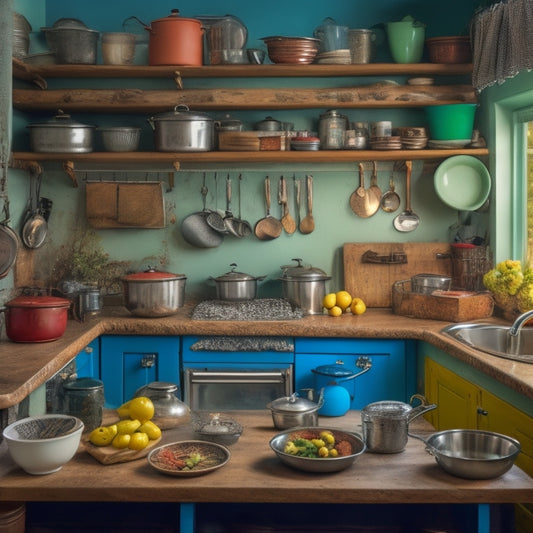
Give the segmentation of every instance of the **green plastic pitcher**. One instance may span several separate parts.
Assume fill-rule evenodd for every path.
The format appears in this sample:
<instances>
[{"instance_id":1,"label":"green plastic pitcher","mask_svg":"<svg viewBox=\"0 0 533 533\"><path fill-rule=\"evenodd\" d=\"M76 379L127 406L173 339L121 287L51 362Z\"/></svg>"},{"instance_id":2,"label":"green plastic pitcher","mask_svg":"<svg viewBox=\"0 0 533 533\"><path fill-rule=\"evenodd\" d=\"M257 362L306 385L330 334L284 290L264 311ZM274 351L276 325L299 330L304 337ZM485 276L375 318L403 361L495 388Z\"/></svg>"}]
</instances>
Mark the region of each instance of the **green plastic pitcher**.
<instances>
[{"instance_id":1,"label":"green plastic pitcher","mask_svg":"<svg viewBox=\"0 0 533 533\"><path fill-rule=\"evenodd\" d=\"M385 24L390 50L392 57L396 63L416 63L421 61L423 53L425 36L425 24L415 20L410 16L406 16L401 21L395 22L390 22Z\"/></svg>"}]
</instances>

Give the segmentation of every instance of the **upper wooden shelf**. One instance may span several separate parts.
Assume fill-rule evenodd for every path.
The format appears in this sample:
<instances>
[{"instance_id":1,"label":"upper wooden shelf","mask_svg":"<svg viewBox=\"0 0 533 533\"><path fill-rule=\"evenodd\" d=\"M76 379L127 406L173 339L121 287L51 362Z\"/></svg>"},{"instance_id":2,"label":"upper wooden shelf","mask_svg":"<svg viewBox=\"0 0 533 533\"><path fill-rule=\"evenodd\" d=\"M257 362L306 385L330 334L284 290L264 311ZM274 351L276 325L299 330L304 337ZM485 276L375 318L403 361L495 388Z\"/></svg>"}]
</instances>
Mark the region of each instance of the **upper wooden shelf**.
<instances>
[{"instance_id":1,"label":"upper wooden shelf","mask_svg":"<svg viewBox=\"0 0 533 533\"><path fill-rule=\"evenodd\" d=\"M467 75L472 74L472 64L447 64L425 63L406 64L388 63L374 63L354 65L315 64L305 65L272 64L260 65L226 65L204 66L150 66L146 65L132 66L97 65L29 65L14 59L13 66L13 76L28 80L32 75L47 78L174 78L178 75L183 78L280 77L319 77L370 76L444 76Z\"/></svg>"}]
</instances>

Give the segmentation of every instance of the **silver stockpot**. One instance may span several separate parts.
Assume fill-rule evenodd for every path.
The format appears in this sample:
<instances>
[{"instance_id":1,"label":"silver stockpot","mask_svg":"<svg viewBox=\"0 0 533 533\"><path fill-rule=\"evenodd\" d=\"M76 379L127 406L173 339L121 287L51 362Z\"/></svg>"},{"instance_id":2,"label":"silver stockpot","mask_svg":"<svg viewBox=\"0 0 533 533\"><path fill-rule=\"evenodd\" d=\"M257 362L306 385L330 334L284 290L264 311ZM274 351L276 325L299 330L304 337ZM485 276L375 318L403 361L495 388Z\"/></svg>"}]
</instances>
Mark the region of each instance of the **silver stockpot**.
<instances>
[{"instance_id":1,"label":"silver stockpot","mask_svg":"<svg viewBox=\"0 0 533 533\"><path fill-rule=\"evenodd\" d=\"M69 115L60 111L53 118L46 122L42 123L29 124L28 127L30 131L30 144L32 152L53 153L87 153L93 151L95 126L83 124L75 121Z\"/></svg>"},{"instance_id":2,"label":"silver stockpot","mask_svg":"<svg viewBox=\"0 0 533 533\"><path fill-rule=\"evenodd\" d=\"M271 410L274 426L278 429L288 429L294 427L316 427L319 425L318 418L318 410L323 404L323 397L321 393L318 402L314 402L308 399L299 397L298 393L293 393L292 395L279 398L269 403L266 407Z\"/></svg>"},{"instance_id":3,"label":"silver stockpot","mask_svg":"<svg viewBox=\"0 0 533 533\"><path fill-rule=\"evenodd\" d=\"M177 313L178 309L184 305L186 276L181 274L174 274L148 269L147 271L131 274L122 278L124 289L125 307L134 315L142 317L163 317Z\"/></svg>"},{"instance_id":4,"label":"silver stockpot","mask_svg":"<svg viewBox=\"0 0 533 533\"><path fill-rule=\"evenodd\" d=\"M326 281L332 279L323 270L309 266L303 266L302 259L296 258L292 260L297 262L297 266L285 266L281 267L283 271L280 279L282 283L282 297L286 299L292 304L302 309L304 315L321 314L323 311L322 301L326 293Z\"/></svg>"},{"instance_id":5,"label":"silver stockpot","mask_svg":"<svg viewBox=\"0 0 533 533\"><path fill-rule=\"evenodd\" d=\"M215 281L216 287L216 296L218 300L233 301L243 301L255 299L257 295L257 283L265 278L265 276L255 277L245 273L235 271L236 264L232 262L230 271L216 278L208 278Z\"/></svg>"},{"instance_id":6,"label":"silver stockpot","mask_svg":"<svg viewBox=\"0 0 533 533\"><path fill-rule=\"evenodd\" d=\"M189 111L188 107L184 105L177 105L173 111L161 113L149 118L148 121L154 132L154 146L156 151L167 152L195 152L212 151L215 147L215 122L208 114Z\"/></svg>"},{"instance_id":7,"label":"silver stockpot","mask_svg":"<svg viewBox=\"0 0 533 533\"><path fill-rule=\"evenodd\" d=\"M434 404L427 404L426 399L420 395L413 395L410 400L418 399L422 402L418 407L413 407L409 404L399 401L379 401L366 405L361 412L363 436L368 451L378 453L398 453L403 451L408 441L408 424L419 416L438 407Z\"/></svg>"}]
</instances>

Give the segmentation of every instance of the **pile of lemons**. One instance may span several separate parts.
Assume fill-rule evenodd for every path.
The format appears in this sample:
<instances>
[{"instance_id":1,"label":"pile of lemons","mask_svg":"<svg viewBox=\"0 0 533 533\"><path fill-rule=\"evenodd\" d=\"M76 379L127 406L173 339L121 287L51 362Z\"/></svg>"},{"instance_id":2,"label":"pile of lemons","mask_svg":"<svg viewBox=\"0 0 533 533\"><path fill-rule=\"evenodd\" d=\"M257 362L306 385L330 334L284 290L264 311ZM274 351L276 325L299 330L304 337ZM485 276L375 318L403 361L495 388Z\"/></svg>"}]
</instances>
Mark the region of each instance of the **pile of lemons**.
<instances>
[{"instance_id":1,"label":"pile of lemons","mask_svg":"<svg viewBox=\"0 0 533 533\"><path fill-rule=\"evenodd\" d=\"M338 317L345 313L350 312L354 315L361 315L365 313L366 309L366 304L361 298L353 297L347 290L342 290L335 293L329 293L325 295L322 302L323 308L325 308L330 316Z\"/></svg>"},{"instance_id":2,"label":"pile of lemons","mask_svg":"<svg viewBox=\"0 0 533 533\"><path fill-rule=\"evenodd\" d=\"M117 449L141 450L147 447L151 439L155 440L161 437L161 430L151 419L154 415L155 409L152 401L146 397L137 397L120 406L117 411L121 421L105 426L101 426L93 430L89 436L89 441L96 446L111 446Z\"/></svg>"}]
</instances>

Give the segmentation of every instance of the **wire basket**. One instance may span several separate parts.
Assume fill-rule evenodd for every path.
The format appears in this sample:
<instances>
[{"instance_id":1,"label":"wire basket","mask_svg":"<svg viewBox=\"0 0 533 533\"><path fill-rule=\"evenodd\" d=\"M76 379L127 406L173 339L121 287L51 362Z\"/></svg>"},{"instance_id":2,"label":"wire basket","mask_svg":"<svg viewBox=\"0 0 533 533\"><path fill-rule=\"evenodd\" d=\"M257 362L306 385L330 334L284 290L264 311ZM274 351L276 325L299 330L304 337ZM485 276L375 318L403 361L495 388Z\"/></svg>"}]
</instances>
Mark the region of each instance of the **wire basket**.
<instances>
[{"instance_id":1,"label":"wire basket","mask_svg":"<svg viewBox=\"0 0 533 533\"><path fill-rule=\"evenodd\" d=\"M114 152L128 152L137 150L139 145L140 137L140 128L132 127L113 127L109 128L99 128L101 135L103 148L107 151Z\"/></svg>"},{"instance_id":2,"label":"wire basket","mask_svg":"<svg viewBox=\"0 0 533 533\"><path fill-rule=\"evenodd\" d=\"M492 254L487 246L462 245L461 243L451 245L452 273L452 289L456 290L477 291L481 291L485 290L483 283L483 275L492 268Z\"/></svg>"}]
</instances>

